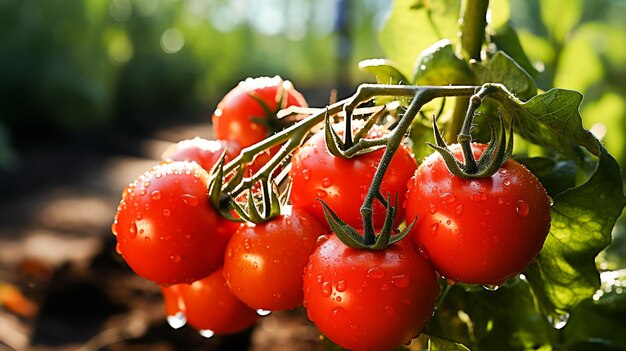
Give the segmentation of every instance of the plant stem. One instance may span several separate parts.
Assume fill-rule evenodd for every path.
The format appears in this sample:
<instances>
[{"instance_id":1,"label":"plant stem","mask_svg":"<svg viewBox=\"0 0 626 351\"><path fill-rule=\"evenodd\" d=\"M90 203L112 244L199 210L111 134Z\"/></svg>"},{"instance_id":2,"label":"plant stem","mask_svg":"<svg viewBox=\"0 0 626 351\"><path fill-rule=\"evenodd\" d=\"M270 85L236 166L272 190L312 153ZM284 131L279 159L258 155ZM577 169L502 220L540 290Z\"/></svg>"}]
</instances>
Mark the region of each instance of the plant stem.
<instances>
[{"instance_id":1,"label":"plant stem","mask_svg":"<svg viewBox=\"0 0 626 351\"><path fill-rule=\"evenodd\" d=\"M467 60L481 60L481 49L485 37L486 19L486 15L489 5L489 0L463 0L461 4L459 27L460 31L461 47L461 55ZM456 140L456 136L462 128L465 113L469 105L469 98L456 97L456 100L452 118L447 128L445 138L448 143L454 143Z\"/></svg>"}]
</instances>

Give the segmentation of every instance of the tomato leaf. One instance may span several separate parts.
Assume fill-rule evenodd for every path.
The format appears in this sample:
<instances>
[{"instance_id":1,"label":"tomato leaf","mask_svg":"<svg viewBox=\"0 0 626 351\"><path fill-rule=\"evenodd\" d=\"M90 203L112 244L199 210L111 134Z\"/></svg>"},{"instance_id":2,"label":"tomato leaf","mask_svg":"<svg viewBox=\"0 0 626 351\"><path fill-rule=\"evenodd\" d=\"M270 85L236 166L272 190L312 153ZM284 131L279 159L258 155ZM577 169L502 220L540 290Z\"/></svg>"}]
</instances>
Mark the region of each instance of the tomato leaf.
<instances>
[{"instance_id":1,"label":"tomato leaf","mask_svg":"<svg viewBox=\"0 0 626 351\"><path fill-rule=\"evenodd\" d=\"M611 231L625 204L626 200L622 191L623 187L620 169L616 161L597 140L600 155L597 168L588 181L578 187L569 189L555 196L552 211L551 229L543 248L535 263L528 268L526 273L542 310L556 327L562 326L559 322L566 322L565 318L570 310L583 300L593 295L600 285L599 277L594 260L596 255L611 243Z\"/></svg>"},{"instance_id":2,"label":"tomato leaf","mask_svg":"<svg viewBox=\"0 0 626 351\"><path fill-rule=\"evenodd\" d=\"M456 342L443 338L431 335L429 335L428 348L429 351L471 351L461 343Z\"/></svg>"},{"instance_id":3,"label":"tomato leaf","mask_svg":"<svg viewBox=\"0 0 626 351\"><path fill-rule=\"evenodd\" d=\"M481 83L500 83L507 87L508 90L521 100L528 100L537 94L537 88L531 76L516 62L508 55L502 51L497 51L491 58L486 61L480 62L473 62L469 64Z\"/></svg>"},{"instance_id":4,"label":"tomato leaf","mask_svg":"<svg viewBox=\"0 0 626 351\"><path fill-rule=\"evenodd\" d=\"M410 83L409 79L405 77L399 69L397 64L391 60L383 59L369 59L360 61L358 66L360 70L371 73L376 77L376 81L381 84L406 84Z\"/></svg>"},{"instance_id":5,"label":"tomato leaf","mask_svg":"<svg viewBox=\"0 0 626 351\"><path fill-rule=\"evenodd\" d=\"M498 49L507 53L512 58L527 72L534 76L539 73L534 67L525 52L522 46L518 36L514 28L508 24L504 24L504 25L496 29L494 33L490 37L493 43L495 43Z\"/></svg>"},{"instance_id":6,"label":"tomato leaf","mask_svg":"<svg viewBox=\"0 0 626 351\"><path fill-rule=\"evenodd\" d=\"M417 2L413 0L396 0L393 4L391 11L384 26L380 32L378 40L384 51L386 57L398 63L401 72L407 77L412 72L416 57L433 43L443 39L458 40L457 29L457 23L460 4L460 0L426 1Z\"/></svg>"},{"instance_id":7,"label":"tomato leaf","mask_svg":"<svg viewBox=\"0 0 626 351\"><path fill-rule=\"evenodd\" d=\"M415 85L434 85L465 84L469 85L474 83L474 76L467 63L456 55L453 45L448 39L442 39L429 47L418 56L414 70L413 81Z\"/></svg>"},{"instance_id":8,"label":"tomato leaf","mask_svg":"<svg viewBox=\"0 0 626 351\"><path fill-rule=\"evenodd\" d=\"M542 157L535 157L529 158L519 157L515 157L515 160L525 165L540 181L546 189L549 195L553 197L566 190L575 186L576 180L576 166L575 162L570 160L560 161L556 161L550 158Z\"/></svg>"}]
</instances>

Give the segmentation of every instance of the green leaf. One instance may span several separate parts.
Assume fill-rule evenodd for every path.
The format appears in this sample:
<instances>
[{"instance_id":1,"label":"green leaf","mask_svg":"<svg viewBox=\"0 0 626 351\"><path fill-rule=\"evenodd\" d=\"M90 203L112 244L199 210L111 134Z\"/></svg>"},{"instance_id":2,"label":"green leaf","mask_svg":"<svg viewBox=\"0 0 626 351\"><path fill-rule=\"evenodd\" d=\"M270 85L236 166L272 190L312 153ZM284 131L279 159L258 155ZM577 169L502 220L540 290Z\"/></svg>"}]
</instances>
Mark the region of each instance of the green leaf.
<instances>
[{"instance_id":1,"label":"green leaf","mask_svg":"<svg viewBox=\"0 0 626 351\"><path fill-rule=\"evenodd\" d=\"M383 28L379 33L378 41L385 53L386 57L396 62L404 75L409 76L413 69L416 57L433 43L445 38L452 40L458 40L457 32L458 28L457 22L460 6L460 0L425 1L418 2L411 0L396 0L393 4L391 11Z\"/></svg>"},{"instance_id":2,"label":"green leaf","mask_svg":"<svg viewBox=\"0 0 626 351\"><path fill-rule=\"evenodd\" d=\"M474 84L475 78L467 63L456 55L453 45L448 39L442 39L429 47L418 56L415 66L413 76L413 83L416 85L446 85L453 84L466 85Z\"/></svg>"},{"instance_id":3,"label":"green leaf","mask_svg":"<svg viewBox=\"0 0 626 351\"><path fill-rule=\"evenodd\" d=\"M360 61L358 66L360 70L373 74L376 78L377 83L384 84L408 84L411 82L400 71L398 65L393 61L385 59L369 59Z\"/></svg>"},{"instance_id":4,"label":"green leaf","mask_svg":"<svg viewBox=\"0 0 626 351\"><path fill-rule=\"evenodd\" d=\"M518 98L523 100L527 100L536 95L537 89L532 77L517 63L512 58L502 51L498 51L490 58L486 61L482 62L475 62L471 63L471 67L481 83L502 83L512 93Z\"/></svg>"},{"instance_id":5,"label":"green leaf","mask_svg":"<svg viewBox=\"0 0 626 351\"><path fill-rule=\"evenodd\" d=\"M566 190L575 186L576 180L576 163L570 160L562 161L556 161L552 159L544 157L535 157L529 158L519 157L515 157L515 160L525 165L540 181L547 191L549 195L553 197Z\"/></svg>"},{"instance_id":6,"label":"green leaf","mask_svg":"<svg viewBox=\"0 0 626 351\"><path fill-rule=\"evenodd\" d=\"M544 0L539 1L541 18L551 37L559 42L563 42L568 34L580 20L583 13L583 0Z\"/></svg>"},{"instance_id":7,"label":"green leaf","mask_svg":"<svg viewBox=\"0 0 626 351\"><path fill-rule=\"evenodd\" d=\"M583 97L581 93L574 91L559 89L552 89L544 93L536 96L525 102L520 101L507 94L498 94L496 100L507 113L509 118L515 116L515 131L524 138L536 144L558 152L565 155L570 159L576 159L580 157L579 144L596 156L600 156L600 147L595 137L587 130L583 128L582 121L578 109Z\"/></svg>"},{"instance_id":8,"label":"green leaf","mask_svg":"<svg viewBox=\"0 0 626 351\"><path fill-rule=\"evenodd\" d=\"M526 274L533 288L543 312L550 318L556 319L573 309L577 304L594 294L600 284L599 277L594 260L597 254L611 243L611 231L626 203L620 169L616 161L597 140L599 158L597 168L588 181L580 186L566 191L554 197L554 203L551 213L551 228L543 248L535 263L527 269Z\"/></svg>"},{"instance_id":9,"label":"green leaf","mask_svg":"<svg viewBox=\"0 0 626 351\"><path fill-rule=\"evenodd\" d=\"M530 60L526 54L522 46L519 38L514 28L510 24L505 24L502 26L497 28L491 36L491 41L496 44L498 50L504 51L506 53L520 65L525 71L534 76L538 74L537 70L533 66Z\"/></svg>"},{"instance_id":10,"label":"green leaf","mask_svg":"<svg viewBox=\"0 0 626 351\"><path fill-rule=\"evenodd\" d=\"M443 338L431 335L429 335L428 346L428 351L471 351L461 343L456 342Z\"/></svg>"}]
</instances>

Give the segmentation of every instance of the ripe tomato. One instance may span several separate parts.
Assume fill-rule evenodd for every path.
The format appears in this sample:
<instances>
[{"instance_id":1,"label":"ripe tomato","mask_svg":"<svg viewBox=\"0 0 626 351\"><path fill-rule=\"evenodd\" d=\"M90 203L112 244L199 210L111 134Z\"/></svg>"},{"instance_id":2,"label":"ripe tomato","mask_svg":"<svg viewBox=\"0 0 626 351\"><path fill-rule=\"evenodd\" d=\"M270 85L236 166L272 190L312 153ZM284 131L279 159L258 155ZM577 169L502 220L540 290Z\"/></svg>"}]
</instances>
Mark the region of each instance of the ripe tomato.
<instances>
[{"instance_id":1,"label":"ripe tomato","mask_svg":"<svg viewBox=\"0 0 626 351\"><path fill-rule=\"evenodd\" d=\"M227 226L221 225L221 219L209 202L207 194L208 173L195 162L173 162L158 165L140 176L126 187L116 213L112 229L118 240L117 250L129 265L138 275L162 285L189 283L207 276L222 265L225 247L231 234Z\"/></svg>"},{"instance_id":2,"label":"ripe tomato","mask_svg":"<svg viewBox=\"0 0 626 351\"><path fill-rule=\"evenodd\" d=\"M170 326L176 329L180 328L185 325L186 321L185 313L186 309L182 296L182 288L183 284L174 284L176 285L163 286L159 286L163 297L166 318Z\"/></svg>"},{"instance_id":3,"label":"ripe tomato","mask_svg":"<svg viewBox=\"0 0 626 351\"><path fill-rule=\"evenodd\" d=\"M219 269L207 277L190 284L181 284L179 289L185 308L185 313L187 321L192 327L202 332L202 336L209 337L214 334L229 334L241 331L251 326L258 320L259 316L256 312L234 296L230 291L224 279L222 269Z\"/></svg>"},{"instance_id":4,"label":"ripe tomato","mask_svg":"<svg viewBox=\"0 0 626 351\"><path fill-rule=\"evenodd\" d=\"M241 82L223 97L212 116L213 129L216 138L235 141L243 148L263 140L274 132L271 128L271 123L275 122L275 113L279 110L291 106L301 106L306 107L307 103L303 96L296 90L291 82L283 80L279 75L272 78L268 77L249 78Z\"/></svg>"},{"instance_id":5,"label":"ripe tomato","mask_svg":"<svg viewBox=\"0 0 626 351\"><path fill-rule=\"evenodd\" d=\"M315 134L297 150L291 160L292 166L290 173L292 184L290 200L294 207L301 208L312 214L322 223L326 223L322 207L317 199L321 199L346 223L356 228L363 228L362 219L360 209L382 157L384 149L347 159L333 156L327 149L323 131ZM392 202L397 193L399 205L403 203L406 193L408 180L412 177L417 167L416 162L409 148L402 144L395 154L384 176L381 187L381 192L385 197L389 192ZM373 207L373 221L376 228L382 227L386 212L384 206L376 200ZM376 126L368 133L368 138L374 138L381 137L386 131L381 127ZM403 208L399 206L396 214L397 224L404 218ZM343 123L336 126L337 133L343 136Z\"/></svg>"},{"instance_id":6,"label":"ripe tomato","mask_svg":"<svg viewBox=\"0 0 626 351\"><path fill-rule=\"evenodd\" d=\"M391 350L417 336L431 317L440 291L436 274L428 261L421 257L412 240L402 240L381 251L352 249L343 244L335 235L331 235L311 255L304 274L304 304L309 318L319 328L321 332L338 345L353 350Z\"/></svg>"},{"instance_id":7,"label":"ripe tomato","mask_svg":"<svg viewBox=\"0 0 626 351\"><path fill-rule=\"evenodd\" d=\"M236 143L224 140L209 140L196 137L192 139L183 140L169 146L162 155L162 160L181 161L195 161L209 173L213 167L219 160L225 149L226 151L225 163L229 161L238 155L241 149Z\"/></svg>"},{"instance_id":8,"label":"ripe tomato","mask_svg":"<svg viewBox=\"0 0 626 351\"><path fill-rule=\"evenodd\" d=\"M423 162L410 182L405 207L408 221L418 218L411 234L422 250L429 256L436 270L448 279L472 284L499 285L512 276L519 273L537 256L543 245L550 227L550 199L538 179L527 168L510 158L492 177L476 179L462 179L451 174L439 153L433 153ZM479 157L485 149L485 144L472 144L475 157ZM460 161L462 157L460 145L456 144L449 147Z\"/></svg>"},{"instance_id":9,"label":"ripe tomato","mask_svg":"<svg viewBox=\"0 0 626 351\"><path fill-rule=\"evenodd\" d=\"M273 311L294 308L302 304L302 273L310 255L314 249L319 236L325 233L325 228L313 217L302 210L286 207L280 216L262 224L245 223L232 237L227 247L223 271L232 293L253 308Z\"/></svg>"}]
</instances>

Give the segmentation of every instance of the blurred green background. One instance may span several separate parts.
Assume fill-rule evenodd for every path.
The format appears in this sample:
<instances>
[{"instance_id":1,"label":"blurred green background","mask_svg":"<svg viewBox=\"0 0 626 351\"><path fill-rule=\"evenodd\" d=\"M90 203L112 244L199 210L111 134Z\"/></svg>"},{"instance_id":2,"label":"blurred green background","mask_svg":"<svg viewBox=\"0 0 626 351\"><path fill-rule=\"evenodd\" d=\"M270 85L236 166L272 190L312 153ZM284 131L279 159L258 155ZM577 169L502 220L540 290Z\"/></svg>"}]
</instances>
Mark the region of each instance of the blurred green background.
<instances>
[{"instance_id":1,"label":"blurred green background","mask_svg":"<svg viewBox=\"0 0 626 351\"><path fill-rule=\"evenodd\" d=\"M200 118L206 120L223 94L247 76L280 75L294 83L313 104L326 104L332 88L339 88L340 95L349 95L358 83L371 80L371 76L358 71L357 63L363 59L385 56L377 41L377 31L384 22L390 0L100 0L0 0L0 172L11 172L20 167L20 145L42 137L49 139L81 136L115 130L139 131L178 119ZM530 60L525 66L531 70L540 88L560 87L578 90L586 95L581 110L586 126L599 136L623 167L626 162L626 0L567 0L567 6L560 6L558 1L510 0L511 25L518 30L520 41ZM494 7L503 1L493 0Z\"/></svg>"}]
</instances>

